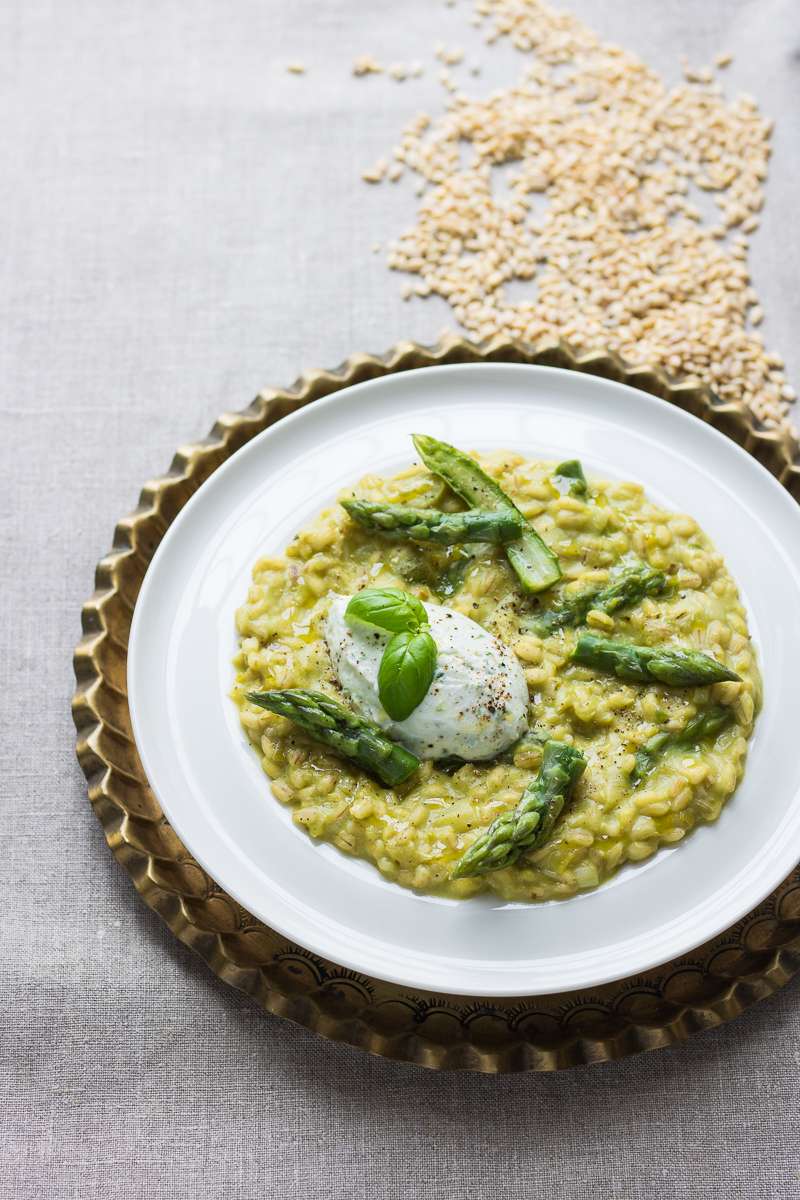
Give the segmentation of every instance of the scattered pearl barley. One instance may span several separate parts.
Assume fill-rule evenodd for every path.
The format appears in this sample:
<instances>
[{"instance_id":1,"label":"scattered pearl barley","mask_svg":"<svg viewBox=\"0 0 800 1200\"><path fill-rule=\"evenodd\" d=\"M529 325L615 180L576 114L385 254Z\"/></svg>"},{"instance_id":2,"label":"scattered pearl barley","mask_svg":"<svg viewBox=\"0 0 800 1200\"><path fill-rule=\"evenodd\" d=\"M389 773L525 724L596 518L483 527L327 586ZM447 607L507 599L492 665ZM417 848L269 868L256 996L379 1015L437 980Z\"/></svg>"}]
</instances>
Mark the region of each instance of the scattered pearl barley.
<instances>
[{"instance_id":1,"label":"scattered pearl barley","mask_svg":"<svg viewBox=\"0 0 800 1200\"><path fill-rule=\"evenodd\" d=\"M771 125L749 95L726 101L707 68L686 69L687 81L671 88L637 56L602 40L577 18L537 0L477 0L476 24L486 17L486 41L506 38L531 60L520 81L476 100L459 93L446 68L458 62L442 43L435 48L448 96L444 112L435 120L422 113L404 128L395 156L417 177L416 194L421 197L415 223L393 244L388 265L423 280L422 292L443 296L460 325L475 338L517 337L533 344L563 336L579 349L609 346L634 364L655 364L711 384L722 401L743 401L770 427L785 427L794 393L785 379L781 356L768 353L755 326L762 318L747 268L748 234L756 229L769 162ZM710 222L688 197L695 182L718 209ZM378 183L388 170L377 163L363 178ZM513 164L498 189L496 167ZM719 55L715 65L726 65L729 56Z\"/></svg>"}]
</instances>

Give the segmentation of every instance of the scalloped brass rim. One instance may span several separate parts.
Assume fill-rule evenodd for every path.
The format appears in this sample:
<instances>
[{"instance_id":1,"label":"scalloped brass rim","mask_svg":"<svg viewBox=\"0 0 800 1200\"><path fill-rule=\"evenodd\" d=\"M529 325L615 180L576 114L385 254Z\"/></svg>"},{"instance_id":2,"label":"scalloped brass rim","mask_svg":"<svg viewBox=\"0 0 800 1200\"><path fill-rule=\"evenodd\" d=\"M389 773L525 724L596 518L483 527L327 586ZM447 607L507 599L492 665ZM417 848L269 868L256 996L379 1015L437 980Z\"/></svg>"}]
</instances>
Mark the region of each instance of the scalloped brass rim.
<instances>
[{"instance_id":1,"label":"scalloped brass rim","mask_svg":"<svg viewBox=\"0 0 800 1200\"><path fill-rule=\"evenodd\" d=\"M137 509L116 526L112 551L97 564L95 592L82 609L83 636L73 656L77 685L73 703L78 759L87 780L89 797L112 851L142 897L182 942L198 953L221 979L251 995L265 1010L372 1053L429 1067L498 1072L556 1069L618 1058L682 1041L695 1031L723 1023L784 985L800 966L800 868L743 921L687 956L645 975L582 993L491 1002L408 990L348 971L285 941L233 901L202 871L168 825L148 785L133 741L126 693L126 650L133 608L148 564L171 521L212 472L252 437L291 412L335 391L373 378L416 368L463 362L512 361L577 370L616 380L660 397L712 424L756 457L800 503L800 447L791 432L765 429L742 404L723 403L699 383L670 379L661 369L631 366L609 351L578 353L561 341L532 346L502 338L479 344L452 335L429 347L406 341L382 356L356 354L335 371L308 371L289 389L263 391L243 412L222 414L205 440L179 448L167 474L144 485Z\"/></svg>"}]
</instances>

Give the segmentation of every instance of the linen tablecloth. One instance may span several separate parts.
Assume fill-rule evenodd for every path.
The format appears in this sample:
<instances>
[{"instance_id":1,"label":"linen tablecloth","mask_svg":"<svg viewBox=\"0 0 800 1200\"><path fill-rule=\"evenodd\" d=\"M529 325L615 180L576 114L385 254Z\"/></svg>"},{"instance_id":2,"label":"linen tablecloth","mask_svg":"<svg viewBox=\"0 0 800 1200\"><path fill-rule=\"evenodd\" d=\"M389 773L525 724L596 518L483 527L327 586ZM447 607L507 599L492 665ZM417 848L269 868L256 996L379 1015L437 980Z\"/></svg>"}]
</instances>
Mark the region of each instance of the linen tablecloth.
<instances>
[{"instance_id":1,"label":"linen tablecloth","mask_svg":"<svg viewBox=\"0 0 800 1200\"><path fill-rule=\"evenodd\" d=\"M467 22L467 0L382 0L6 0L0 9L0 86L3 98L0 245L0 376L2 383L0 558L3 606L0 699L2 718L0 933L0 1197L124 1200L135 1197L463 1198L778 1198L800 1196L800 985L791 986L733 1023L668 1051L550 1076L486 1077L436 1074L371 1058L268 1016L217 980L147 910L107 850L73 755L70 657L95 562L109 546L114 520L133 506L141 482L165 468L176 444L201 436L221 409L243 406L263 384L290 382L305 365L332 366L353 350L381 351L400 338L431 340L452 320L442 301L407 302L371 243L386 244L413 216L415 198L409 186L367 188L359 172L388 150L410 115L443 105L431 52L436 41L462 46L486 63L476 89L496 86L519 74L510 47L486 48ZM765 332L799 379L800 10L793 0L573 0L570 9L677 80L681 54L701 65L722 49L736 55L726 82L754 94L777 122L767 206L752 252L753 276L768 315ZM428 65L420 81L355 81L349 67L358 54ZM304 76L286 72L295 59L307 65Z\"/></svg>"}]
</instances>

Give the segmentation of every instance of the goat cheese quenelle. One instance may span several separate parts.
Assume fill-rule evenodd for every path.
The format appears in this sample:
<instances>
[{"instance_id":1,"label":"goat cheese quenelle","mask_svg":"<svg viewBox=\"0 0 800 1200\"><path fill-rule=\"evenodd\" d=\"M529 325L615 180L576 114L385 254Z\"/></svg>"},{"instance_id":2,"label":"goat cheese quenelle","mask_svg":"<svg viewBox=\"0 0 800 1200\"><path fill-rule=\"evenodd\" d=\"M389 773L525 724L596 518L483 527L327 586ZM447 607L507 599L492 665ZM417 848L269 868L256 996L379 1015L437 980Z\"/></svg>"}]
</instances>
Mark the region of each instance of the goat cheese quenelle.
<instances>
[{"instance_id":1,"label":"goat cheese quenelle","mask_svg":"<svg viewBox=\"0 0 800 1200\"><path fill-rule=\"evenodd\" d=\"M512 651L471 618L437 604L423 604L437 649L437 662L433 679L422 701L405 720L393 721L379 700L378 674L388 635L382 631L350 626L344 617L349 597L333 598L324 628L334 672L346 696L361 715L373 721L421 759L441 759L453 757L471 761L491 759L514 743L527 729L528 688L520 662Z\"/></svg>"},{"instance_id":2,"label":"goat cheese quenelle","mask_svg":"<svg viewBox=\"0 0 800 1200\"><path fill-rule=\"evenodd\" d=\"M302 528L282 553L259 558L237 620L239 640L233 694L244 729L270 782L272 797L291 808L293 821L304 833L369 862L394 884L462 899L486 890L511 901L558 901L601 885L625 864L639 863L717 819L741 779L762 693L757 658L736 584L717 549L690 515L666 510L649 499L640 483L587 476L580 461L540 462L505 449L478 456L424 434L413 436L416 461L394 476L366 475Z\"/></svg>"}]
</instances>

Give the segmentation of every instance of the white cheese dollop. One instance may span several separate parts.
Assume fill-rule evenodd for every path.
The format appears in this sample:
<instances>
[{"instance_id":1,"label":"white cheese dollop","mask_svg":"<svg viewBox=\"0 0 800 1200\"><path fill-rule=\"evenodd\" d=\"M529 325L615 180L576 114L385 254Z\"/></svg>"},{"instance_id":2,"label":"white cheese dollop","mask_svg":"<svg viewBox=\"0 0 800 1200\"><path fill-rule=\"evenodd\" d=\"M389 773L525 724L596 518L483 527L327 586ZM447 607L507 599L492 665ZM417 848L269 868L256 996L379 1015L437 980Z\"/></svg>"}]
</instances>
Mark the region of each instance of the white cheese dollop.
<instances>
[{"instance_id":1,"label":"white cheese dollop","mask_svg":"<svg viewBox=\"0 0 800 1200\"><path fill-rule=\"evenodd\" d=\"M336 597L332 600L324 631L336 677L358 713L374 722L423 760L455 756L468 760L490 759L517 740L527 729L528 690L522 667L511 650L471 619L440 605L424 604L438 652L436 671L430 689L415 710L404 721L394 722L383 709L378 696L378 670L389 634L360 628L352 629L344 619L349 597Z\"/></svg>"}]
</instances>

